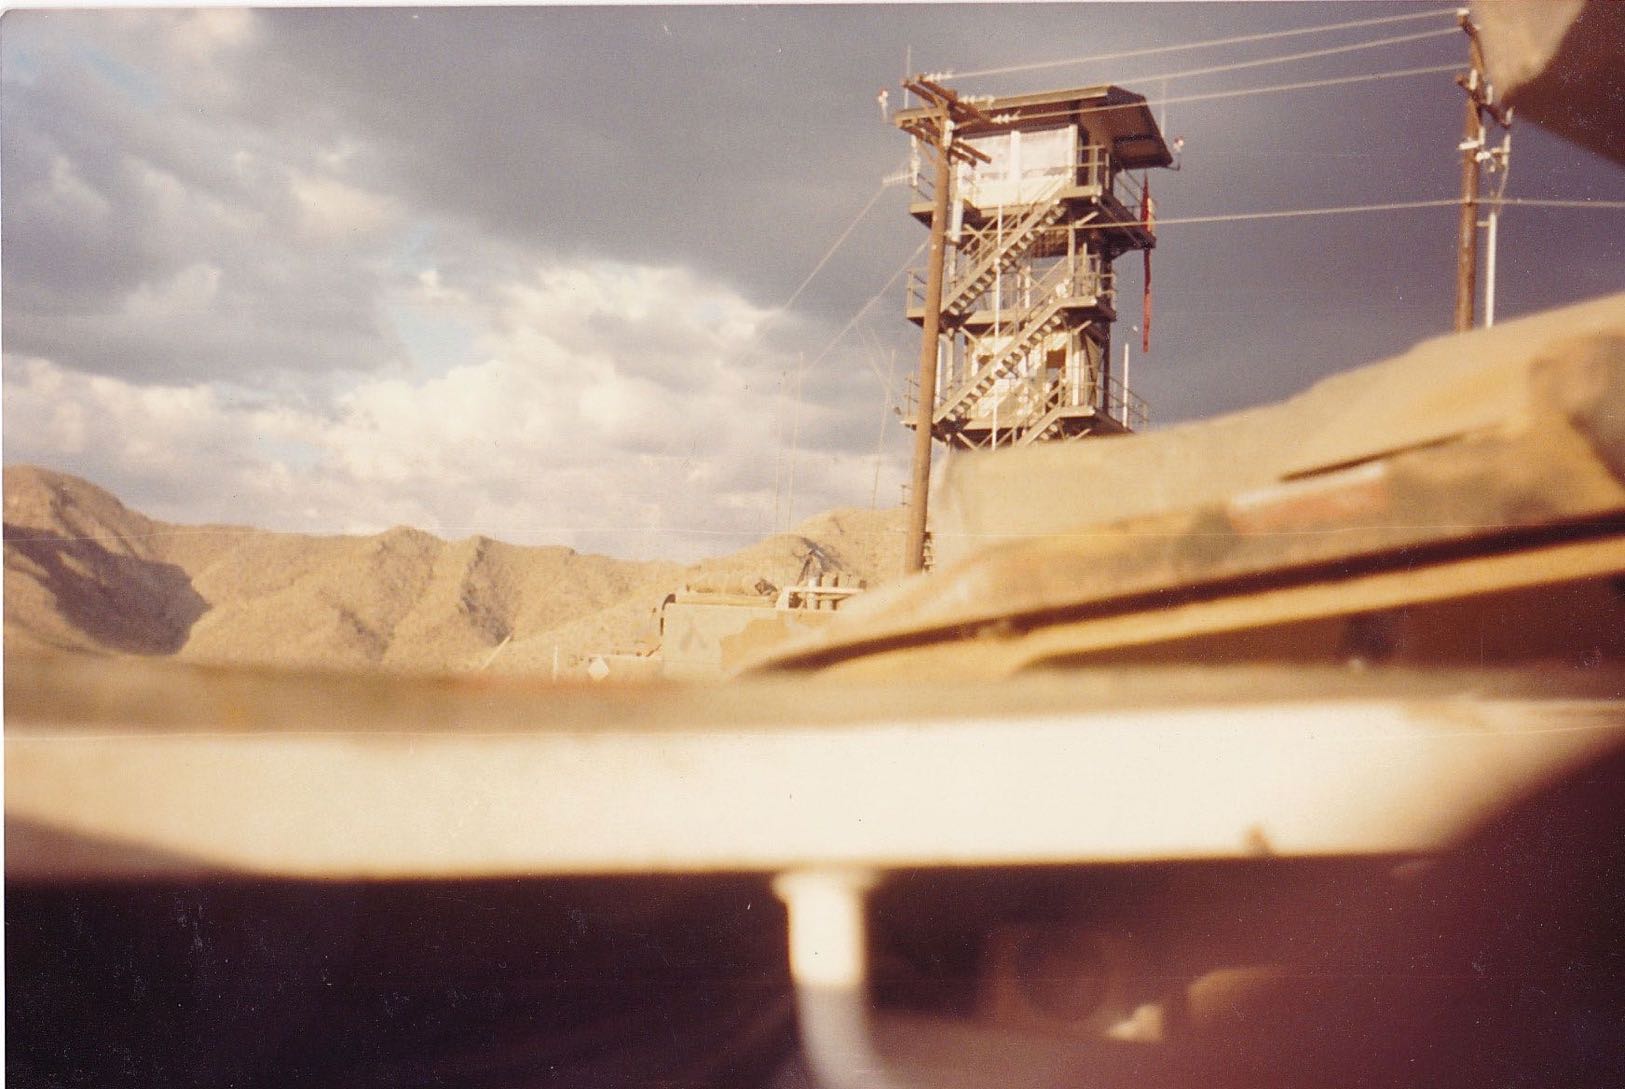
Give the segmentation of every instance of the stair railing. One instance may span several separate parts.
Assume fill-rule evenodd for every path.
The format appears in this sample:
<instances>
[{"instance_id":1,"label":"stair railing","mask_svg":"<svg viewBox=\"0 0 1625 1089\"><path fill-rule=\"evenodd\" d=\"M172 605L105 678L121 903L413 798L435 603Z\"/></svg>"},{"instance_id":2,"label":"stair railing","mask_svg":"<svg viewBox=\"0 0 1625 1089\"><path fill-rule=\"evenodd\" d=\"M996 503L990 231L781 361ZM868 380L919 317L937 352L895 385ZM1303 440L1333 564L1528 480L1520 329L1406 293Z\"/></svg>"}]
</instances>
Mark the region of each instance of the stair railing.
<instances>
[{"instance_id":1,"label":"stair railing","mask_svg":"<svg viewBox=\"0 0 1625 1089\"><path fill-rule=\"evenodd\" d=\"M1072 296L1072 268L1064 261L1058 262L1033 285L1034 304L1018 316L1004 345L968 378L939 400L935 416L939 421L958 415L966 402L981 396L1041 338L1067 298Z\"/></svg>"},{"instance_id":2,"label":"stair railing","mask_svg":"<svg viewBox=\"0 0 1625 1089\"><path fill-rule=\"evenodd\" d=\"M961 314L991 286L994 277L1030 247L1037 234L1062 214L1055 199L1061 188L1061 178L1045 188L1026 212L1012 225L1008 225L1002 233L989 236L985 230L977 236L972 247L960 251L959 262L963 268L945 289L943 309L947 313Z\"/></svg>"}]
</instances>

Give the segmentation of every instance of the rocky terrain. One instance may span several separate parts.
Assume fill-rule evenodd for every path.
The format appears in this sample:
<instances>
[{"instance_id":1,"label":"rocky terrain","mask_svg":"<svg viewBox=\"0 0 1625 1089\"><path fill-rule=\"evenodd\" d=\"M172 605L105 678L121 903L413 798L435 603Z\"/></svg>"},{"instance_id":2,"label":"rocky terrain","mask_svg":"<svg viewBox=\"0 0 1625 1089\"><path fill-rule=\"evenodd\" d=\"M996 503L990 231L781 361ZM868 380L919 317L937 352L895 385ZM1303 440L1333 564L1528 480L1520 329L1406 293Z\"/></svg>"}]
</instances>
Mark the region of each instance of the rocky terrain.
<instances>
[{"instance_id":1,"label":"rocky terrain","mask_svg":"<svg viewBox=\"0 0 1625 1089\"><path fill-rule=\"evenodd\" d=\"M796 578L809 552L816 550L825 568L873 584L897 573L903 529L901 511L846 510L827 513L734 554L689 565L585 555L564 547L517 546L479 536L450 542L405 526L370 536L314 536L221 525L178 525L150 519L83 479L28 465L4 469L5 652L47 649L118 655L171 656L196 661L363 669L549 671L556 654L566 668L600 652L646 653L657 646L656 611L665 595L685 584L729 587L762 579L781 586Z\"/></svg>"}]
</instances>

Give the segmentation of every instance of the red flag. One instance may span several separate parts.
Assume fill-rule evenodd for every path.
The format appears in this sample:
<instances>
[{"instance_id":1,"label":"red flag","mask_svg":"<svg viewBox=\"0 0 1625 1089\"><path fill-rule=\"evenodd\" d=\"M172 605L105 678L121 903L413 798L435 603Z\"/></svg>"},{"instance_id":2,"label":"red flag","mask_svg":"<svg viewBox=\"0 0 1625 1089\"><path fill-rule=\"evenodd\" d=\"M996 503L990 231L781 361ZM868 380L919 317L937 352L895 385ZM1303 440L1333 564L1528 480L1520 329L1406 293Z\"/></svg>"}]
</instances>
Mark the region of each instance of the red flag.
<instances>
[{"instance_id":1,"label":"red flag","mask_svg":"<svg viewBox=\"0 0 1625 1089\"><path fill-rule=\"evenodd\" d=\"M1142 354L1149 352L1149 338L1152 315L1152 292L1151 249L1149 246L1143 250L1144 263L1143 292L1142 343ZM1146 224L1148 232L1154 232L1154 203L1150 194L1148 177L1142 175L1142 203L1140 219Z\"/></svg>"}]
</instances>

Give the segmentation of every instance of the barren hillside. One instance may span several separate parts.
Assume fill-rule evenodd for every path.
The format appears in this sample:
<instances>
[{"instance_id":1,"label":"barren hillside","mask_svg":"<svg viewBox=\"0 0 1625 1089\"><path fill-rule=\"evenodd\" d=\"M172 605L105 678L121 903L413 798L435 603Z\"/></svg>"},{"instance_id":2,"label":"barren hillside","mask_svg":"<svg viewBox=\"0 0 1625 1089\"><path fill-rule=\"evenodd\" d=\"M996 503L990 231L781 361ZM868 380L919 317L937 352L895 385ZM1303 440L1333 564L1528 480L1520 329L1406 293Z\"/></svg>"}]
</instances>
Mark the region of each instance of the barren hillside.
<instances>
[{"instance_id":1,"label":"barren hillside","mask_svg":"<svg viewBox=\"0 0 1625 1089\"><path fill-rule=\"evenodd\" d=\"M85 480L29 465L5 468L5 649L51 648L102 654L173 655L198 661L423 670L490 668L507 671L550 670L555 654L566 664L598 651L647 652L657 643L655 612L665 595L685 584L789 583L813 551L824 568L875 583L895 573L902 532L901 512L856 510L826 513L732 555L691 565L620 560L557 547L522 547L480 537L450 542L404 526L371 536L308 536L232 526L182 526L149 519Z\"/></svg>"}]
</instances>

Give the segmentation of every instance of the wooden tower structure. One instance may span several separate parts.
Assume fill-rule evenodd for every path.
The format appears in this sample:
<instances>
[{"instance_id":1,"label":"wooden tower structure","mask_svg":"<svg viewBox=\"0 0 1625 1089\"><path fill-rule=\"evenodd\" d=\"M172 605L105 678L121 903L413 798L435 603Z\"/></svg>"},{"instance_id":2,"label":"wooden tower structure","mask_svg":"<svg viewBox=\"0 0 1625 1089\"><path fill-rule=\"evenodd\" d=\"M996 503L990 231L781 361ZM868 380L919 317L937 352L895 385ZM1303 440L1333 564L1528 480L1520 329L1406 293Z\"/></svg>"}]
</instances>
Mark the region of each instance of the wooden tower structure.
<instances>
[{"instance_id":1,"label":"wooden tower structure","mask_svg":"<svg viewBox=\"0 0 1625 1089\"><path fill-rule=\"evenodd\" d=\"M960 447L1003 446L1126 432L1146 422L1146 407L1112 371L1111 326L1117 315L1113 263L1123 253L1155 247L1144 186L1131 172L1172 165L1172 156L1144 96L1110 85L992 98L969 99L927 81L916 91L956 107L950 139L963 152L953 158L944 244L941 251L940 309L935 322L926 320L932 264L911 274L907 307L909 320L938 330L934 388L931 435L942 443ZM899 110L892 120L918 142L942 141L941 106ZM930 225L937 202L933 179L916 167L911 215Z\"/></svg>"}]
</instances>

